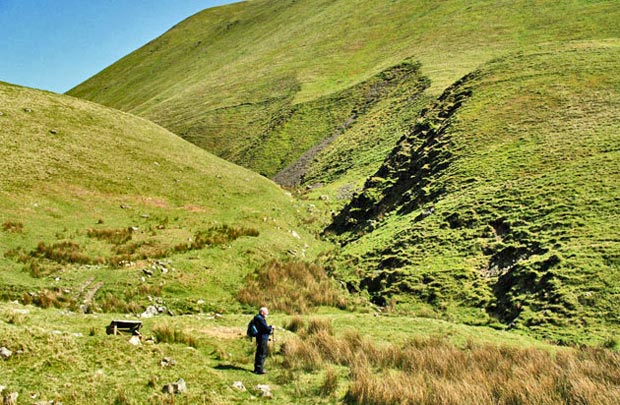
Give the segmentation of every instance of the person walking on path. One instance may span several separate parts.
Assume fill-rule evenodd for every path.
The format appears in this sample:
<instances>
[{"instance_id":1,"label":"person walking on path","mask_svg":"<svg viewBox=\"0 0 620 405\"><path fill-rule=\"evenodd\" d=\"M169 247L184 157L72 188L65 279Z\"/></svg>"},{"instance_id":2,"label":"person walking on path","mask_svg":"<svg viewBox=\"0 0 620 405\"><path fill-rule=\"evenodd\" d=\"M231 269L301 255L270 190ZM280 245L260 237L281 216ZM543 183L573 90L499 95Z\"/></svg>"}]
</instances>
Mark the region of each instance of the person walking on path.
<instances>
[{"instance_id":1,"label":"person walking on path","mask_svg":"<svg viewBox=\"0 0 620 405\"><path fill-rule=\"evenodd\" d=\"M254 317L253 321L258 331L256 338L256 345L257 345L253 372L256 374L266 374L264 367L264 363L267 356L268 348L268 342L270 334L273 332L273 326L268 324L266 318L269 312L266 307L261 307L258 314Z\"/></svg>"}]
</instances>

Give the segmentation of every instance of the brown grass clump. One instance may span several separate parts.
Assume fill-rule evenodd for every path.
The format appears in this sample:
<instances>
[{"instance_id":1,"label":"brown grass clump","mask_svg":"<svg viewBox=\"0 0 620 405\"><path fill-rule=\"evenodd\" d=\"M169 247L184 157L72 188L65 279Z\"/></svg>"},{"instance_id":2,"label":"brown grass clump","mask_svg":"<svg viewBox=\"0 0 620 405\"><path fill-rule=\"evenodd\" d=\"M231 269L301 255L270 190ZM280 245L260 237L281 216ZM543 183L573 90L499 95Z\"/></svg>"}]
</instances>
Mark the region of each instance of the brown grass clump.
<instances>
[{"instance_id":1,"label":"brown grass clump","mask_svg":"<svg viewBox=\"0 0 620 405\"><path fill-rule=\"evenodd\" d=\"M479 404L521 404L528 403L547 404L586 403L599 404L620 403L620 354L600 348L568 349L556 354L541 349L467 344L465 348L459 348L444 339L414 339L402 345L377 346L354 331L339 339L322 331L313 335L308 334L285 343L282 348L285 368L313 371L335 364L349 367L351 380L345 399L346 403L401 404L435 403L448 404L474 403ZM322 386L334 386L325 382Z\"/></svg>"},{"instance_id":2,"label":"brown grass clump","mask_svg":"<svg viewBox=\"0 0 620 405\"><path fill-rule=\"evenodd\" d=\"M133 228L129 227L128 228L112 229L89 229L87 232L87 236L93 238L106 241L112 244L116 245L120 245L124 244L132 239Z\"/></svg>"},{"instance_id":3,"label":"brown grass clump","mask_svg":"<svg viewBox=\"0 0 620 405\"><path fill-rule=\"evenodd\" d=\"M120 313L141 313L144 309L142 306L132 301L127 301L126 299L110 293L107 293L105 296L98 300L94 305L95 309L106 313L111 313L115 312Z\"/></svg>"},{"instance_id":4,"label":"brown grass clump","mask_svg":"<svg viewBox=\"0 0 620 405\"><path fill-rule=\"evenodd\" d=\"M324 379L322 384L319 389L319 394L322 396L329 396L333 394L336 390L338 386L338 376L333 367L329 367L326 371Z\"/></svg>"},{"instance_id":5,"label":"brown grass clump","mask_svg":"<svg viewBox=\"0 0 620 405\"><path fill-rule=\"evenodd\" d=\"M22 295L21 302L25 305L31 304L43 308L63 308L70 307L75 305L75 299L69 295L65 295L61 289L51 290L45 289L35 293L25 293Z\"/></svg>"},{"instance_id":6,"label":"brown grass clump","mask_svg":"<svg viewBox=\"0 0 620 405\"><path fill-rule=\"evenodd\" d=\"M294 333L300 331L305 328L305 321L302 317L298 316L294 316L288 323L284 328Z\"/></svg>"},{"instance_id":7,"label":"brown grass clump","mask_svg":"<svg viewBox=\"0 0 620 405\"><path fill-rule=\"evenodd\" d=\"M215 246L229 243L243 236L258 237L259 235L259 231L253 228L235 227L234 226L222 225L223 226L209 228L208 230L196 232L191 243L185 243L177 245L172 248L174 252L179 253L202 249L208 246Z\"/></svg>"},{"instance_id":8,"label":"brown grass clump","mask_svg":"<svg viewBox=\"0 0 620 405\"><path fill-rule=\"evenodd\" d=\"M245 286L238 294L239 302L253 306L268 305L270 308L288 313L307 313L309 309L321 306L329 306L342 308L346 307L346 300L335 284L327 275L323 267L313 264L302 262L288 262L272 261L267 263L254 274L249 275L246 279Z\"/></svg>"},{"instance_id":9,"label":"brown grass clump","mask_svg":"<svg viewBox=\"0 0 620 405\"><path fill-rule=\"evenodd\" d=\"M176 343L184 344L194 348L198 348L198 343L197 339L193 336L167 323L163 323L154 326L152 330L157 342L162 343L167 343L171 344Z\"/></svg>"},{"instance_id":10,"label":"brown grass clump","mask_svg":"<svg viewBox=\"0 0 620 405\"><path fill-rule=\"evenodd\" d=\"M3 223L2 228L4 231L14 233L19 233L23 232L24 227L23 223L19 222L11 221L7 221Z\"/></svg>"},{"instance_id":11,"label":"brown grass clump","mask_svg":"<svg viewBox=\"0 0 620 405\"><path fill-rule=\"evenodd\" d=\"M95 260L82 253L80 245L74 242L68 241L64 241L48 245L44 242L39 242L36 249L30 252L30 256L34 258L43 258L58 263L65 264L69 263L78 264L87 264L102 263L104 260Z\"/></svg>"}]
</instances>

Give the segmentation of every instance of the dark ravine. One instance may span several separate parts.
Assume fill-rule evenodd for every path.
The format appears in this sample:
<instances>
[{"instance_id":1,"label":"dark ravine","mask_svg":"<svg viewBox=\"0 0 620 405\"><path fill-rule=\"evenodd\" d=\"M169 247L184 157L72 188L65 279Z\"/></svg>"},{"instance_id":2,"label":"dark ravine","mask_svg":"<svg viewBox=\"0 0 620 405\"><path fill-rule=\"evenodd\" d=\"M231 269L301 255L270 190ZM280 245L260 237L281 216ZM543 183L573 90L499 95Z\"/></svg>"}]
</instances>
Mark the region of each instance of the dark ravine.
<instances>
[{"instance_id":1,"label":"dark ravine","mask_svg":"<svg viewBox=\"0 0 620 405\"><path fill-rule=\"evenodd\" d=\"M422 111L421 115L411 132L402 137L376 174L368 179L361 194L357 195L334 219L331 225L326 229L327 233L358 235L375 227L387 212L396 211L400 214L406 214L423 205L432 203L444 192L441 183L433 182L450 163L451 155L449 137L443 137L446 130L450 125L451 119L460 106L471 96L471 89L466 85L478 75L474 73L464 77L444 92L433 105Z\"/></svg>"},{"instance_id":2,"label":"dark ravine","mask_svg":"<svg viewBox=\"0 0 620 405\"><path fill-rule=\"evenodd\" d=\"M273 180L281 185L289 187L298 186L304 183L306 173L320 153L339 137L343 135L380 102L390 97L409 80L417 83L414 93L407 95L413 99L419 97L428 86L428 80L419 73L420 64L408 59L399 64L383 71L364 82L337 94L320 99L308 104L325 104L329 105L346 104L351 106L345 119L341 122L332 122L333 129L330 134L305 152L294 161L273 176ZM298 112L303 115L303 110L299 108L286 119L293 119L292 115ZM280 124L284 125L285 121Z\"/></svg>"}]
</instances>

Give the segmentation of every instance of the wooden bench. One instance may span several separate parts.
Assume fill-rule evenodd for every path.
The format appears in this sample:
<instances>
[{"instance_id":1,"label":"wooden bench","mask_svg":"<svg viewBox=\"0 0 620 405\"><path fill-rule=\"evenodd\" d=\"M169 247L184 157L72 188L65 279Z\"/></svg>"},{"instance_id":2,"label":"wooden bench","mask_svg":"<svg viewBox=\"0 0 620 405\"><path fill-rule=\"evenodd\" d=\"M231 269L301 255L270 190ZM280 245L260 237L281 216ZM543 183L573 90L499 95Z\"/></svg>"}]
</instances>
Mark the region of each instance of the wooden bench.
<instances>
[{"instance_id":1,"label":"wooden bench","mask_svg":"<svg viewBox=\"0 0 620 405\"><path fill-rule=\"evenodd\" d=\"M139 335L140 333L139 331L142 326L142 321L126 320L113 320L106 328L106 332L108 335L112 334L116 335L122 332L130 333L133 335Z\"/></svg>"}]
</instances>

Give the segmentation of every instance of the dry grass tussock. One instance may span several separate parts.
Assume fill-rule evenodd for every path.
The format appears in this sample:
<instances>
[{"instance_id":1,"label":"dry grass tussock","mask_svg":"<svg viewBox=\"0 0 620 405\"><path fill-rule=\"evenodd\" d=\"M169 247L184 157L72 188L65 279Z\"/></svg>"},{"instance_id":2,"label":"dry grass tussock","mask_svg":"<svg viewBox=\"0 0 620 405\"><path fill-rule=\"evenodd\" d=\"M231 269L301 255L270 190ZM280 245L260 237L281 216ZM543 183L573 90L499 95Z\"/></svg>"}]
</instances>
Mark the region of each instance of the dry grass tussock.
<instances>
[{"instance_id":1,"label":"dry grass tussock","mask_svg":"<svg viewBox=\"0 0 620 405\"><path fill-rule=\"evenodd\" d=\"M324 330L313 334L301 333L301 337L283 344L284 366L292 370L314 371L338 365L350 367L350 382L345 399L347 403L400 404L439 403L444 404L474 403L479 404L523 404L527 403L546 404L601 404L620 403L620 354L600 348L570 349L554 354L541 349L469 344L460 349L446 340L437 338L411 340L400 346L390 345L380 346L360 336L357 331L349 332L342 337L336 337Z\"/></svg>"},{"instance_id":2,"label":"dry grass tussock","mask_svg":"<svg viewBox=\"0 0 620 405\"><path fill-rule=\"evenodd\" d=\"M237 295L240 302L253 306L267 305L270 309L290 313L307 313L309 309L321 306L330 306L344 308L347 304L346 298L331 279L327 275L323 267L313 264L301 262L289 262L271 261L266 264L257 272L248 276L245 285Z\"/></svg>"},{"instance_id":3,"label":"dry grass tussock","mask_svg":"<svg viewBox=\"0 0 620 405\"><path fill-rule=\"evenodd\" d=\"M158 343L167 343L172 344L177 343L186 345L194 348L198 348L198 341L195 337L188 333L168 323L160 323L162 324L155 325L152 329L154 335Z\"/></svg>"}]
</instances>

